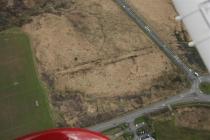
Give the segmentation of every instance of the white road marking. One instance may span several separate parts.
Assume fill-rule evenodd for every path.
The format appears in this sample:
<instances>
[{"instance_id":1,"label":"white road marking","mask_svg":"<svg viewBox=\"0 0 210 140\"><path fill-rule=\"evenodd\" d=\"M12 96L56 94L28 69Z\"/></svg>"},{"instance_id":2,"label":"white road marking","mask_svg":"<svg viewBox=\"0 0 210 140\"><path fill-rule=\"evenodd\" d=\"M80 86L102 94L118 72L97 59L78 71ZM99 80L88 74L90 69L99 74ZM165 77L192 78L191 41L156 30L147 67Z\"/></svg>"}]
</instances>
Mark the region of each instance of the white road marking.
<instances>
[{"instance_id":1,"label":"white road marking","mask_svg":"<svg viewBox=\"0 0 210 140\"><path fill-rule=\"evenodd\" d=\"M149 26L145 26L145 28L148 32L152 32L151 31Z\"/></svg>"}]
</instances>

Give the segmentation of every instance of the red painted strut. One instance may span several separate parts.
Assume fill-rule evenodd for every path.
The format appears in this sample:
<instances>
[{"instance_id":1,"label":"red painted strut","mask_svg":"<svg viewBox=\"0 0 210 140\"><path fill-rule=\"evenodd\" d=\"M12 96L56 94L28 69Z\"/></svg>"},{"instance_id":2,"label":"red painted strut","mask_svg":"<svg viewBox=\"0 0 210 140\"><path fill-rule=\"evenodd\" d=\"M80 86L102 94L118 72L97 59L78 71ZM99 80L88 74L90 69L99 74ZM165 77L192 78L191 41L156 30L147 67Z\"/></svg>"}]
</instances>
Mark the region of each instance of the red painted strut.
<instances>
[{"instance_id":1,"label":"red painted strut","mask_svg":"<svg viewBox=\"0 0 210 140\"><path fill-rule=\"evenodd\" d=\"M101 133L89 131L89 130L78 128L64 128L62 129L54 129L41 132L31 134L15 139L18 140L108 140L110 139L102 135Z\"/></svg>"}]
</instances>

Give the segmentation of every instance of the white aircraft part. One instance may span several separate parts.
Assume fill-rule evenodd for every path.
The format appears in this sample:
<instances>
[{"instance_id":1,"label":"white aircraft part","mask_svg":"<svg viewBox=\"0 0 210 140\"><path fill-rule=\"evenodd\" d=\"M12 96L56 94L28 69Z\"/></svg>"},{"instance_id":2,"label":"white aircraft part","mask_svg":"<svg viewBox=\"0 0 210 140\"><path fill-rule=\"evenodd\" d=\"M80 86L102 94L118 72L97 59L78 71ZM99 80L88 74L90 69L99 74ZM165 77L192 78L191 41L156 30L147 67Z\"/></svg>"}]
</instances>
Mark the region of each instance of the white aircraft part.
<instances>
[{"instance_id":1,"label":"white aircraft part","mask_svg":"<svg viewBox=\"0 0 210 140\"><path fill-rule=\"evenodd\" d=\"M185 25L188 32L192 39L192 41L195 45L210 73L210 0L173 0L173 2L177 11L179 14L179 16L175 19L180 20L178 19L182 20Z\"/></svg>"}]
</instances>

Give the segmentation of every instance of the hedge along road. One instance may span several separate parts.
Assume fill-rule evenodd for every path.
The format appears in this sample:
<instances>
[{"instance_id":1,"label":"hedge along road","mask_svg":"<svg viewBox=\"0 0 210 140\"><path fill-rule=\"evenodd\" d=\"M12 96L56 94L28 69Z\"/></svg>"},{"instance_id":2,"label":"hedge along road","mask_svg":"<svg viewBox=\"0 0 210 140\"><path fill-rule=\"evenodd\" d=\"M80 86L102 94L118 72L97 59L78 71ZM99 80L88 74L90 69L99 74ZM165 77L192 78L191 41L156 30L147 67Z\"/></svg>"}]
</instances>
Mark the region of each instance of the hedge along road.
<instances>
[{"instance_id":1,"label":"hedge along road","mask_svg":"<svg viewBox=\"0 0 210 140\"><path fill-rule=\"evenodd\" d=\"M1 108L0 115L0 139L5 140L9 140L13 139L18 136L24 135L31 132L43 130L54 126L51 116L46 91L39 80L36 72L31 50L29 38L20 29L16 28L14 28L1 32L0 33L0 104Z\"/></svg>"}]
</instances>

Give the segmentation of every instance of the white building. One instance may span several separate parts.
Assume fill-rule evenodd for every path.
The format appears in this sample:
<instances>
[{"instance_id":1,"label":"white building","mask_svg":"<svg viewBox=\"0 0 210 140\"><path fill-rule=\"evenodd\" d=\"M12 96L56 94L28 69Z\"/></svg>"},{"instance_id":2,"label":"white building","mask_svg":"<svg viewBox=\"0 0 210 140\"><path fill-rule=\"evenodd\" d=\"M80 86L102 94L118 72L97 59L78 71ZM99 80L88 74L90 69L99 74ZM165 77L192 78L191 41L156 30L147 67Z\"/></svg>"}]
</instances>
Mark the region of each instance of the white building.
<instances>
[{"instance_id":1,"label":"white building","mask_svg":"<svg viewBox=\"0 0 210 140\"><path fill-rule=\"evenodd\" d=\"M138 139L141 140L155 140L151 135L147 134L147 135L142 136Z\"/></svg>"}]
</instances>

